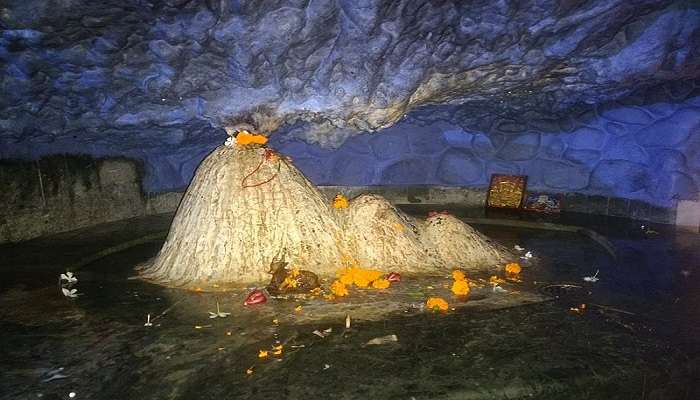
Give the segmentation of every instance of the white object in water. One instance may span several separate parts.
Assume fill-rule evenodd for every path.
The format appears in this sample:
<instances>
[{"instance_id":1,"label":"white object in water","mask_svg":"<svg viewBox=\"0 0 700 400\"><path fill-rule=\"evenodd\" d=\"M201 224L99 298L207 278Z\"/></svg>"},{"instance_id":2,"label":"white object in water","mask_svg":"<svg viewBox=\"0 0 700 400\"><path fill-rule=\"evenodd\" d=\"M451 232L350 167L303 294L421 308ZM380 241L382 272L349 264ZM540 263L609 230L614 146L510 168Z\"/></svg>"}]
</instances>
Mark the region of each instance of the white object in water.
<instances>
[{"instance_id":1,"label":"white object in water","mask_svg":"<svg viewBox=\"0 0 700 400\"><path fill-rule=\"evenodd\" d=\"M312 332L314 334L319 337L324 338L328 336L332 333L332 328L328 328L322 331L316 330Z\"/></svg>"},{"instance_id":2,"label":"white object in water","mask_svg":"<svg viewBox=\"0 0 700 400\"><path fill-rule=\"evenodd\" d=\"M218 301L216 302L217 310L216 312L209 312L210 316L208 317L212 319L215 318L224 318L228 317L231 313L223 312L220 311L220 309Z\"/></svg>"},{"instance_id":3,"label":"white object in water","mask_svg":"<svg viewBox=\"0 0 700 400\"><path fill-rule=\"evenodd\" d=\"M144 326L149 327L153 325L150 319L150 314L147 314L147 320L145 324L144 325Z\"/></svg>"},{"instance_id":4,"label":"white object in water","mask_svg":"<svg viewBox=\"0 0 700 400\"><path fill-rule=\"evenodd\" d=\"M497 284L496 283L493 287L493 292L496 293L504 293L508 291L506 290L499 285Z\"/></svg>"},{"instance_id":5,"label":"white object in water","mask_svg":"<svg viewBox=\"0 0 700 400\"><path fill-rule=\"evenodd\" d=\"M522 259L531 259L533 256L531 252L529 251L524 254L526 255L519 257Z\"/></svg>"},{"instance_id":6,"label":"white object in water","mask_svg":"<svg viewBox=\"0 0 700 400\"><path fill-rule=\"evenodd\" d=\"M69 398L74 398L76 397L76 393L75 392L71 392L68 394Z\"/></svg>"},{"instance_id":7,"label":"white object in water","mask_svg":"<svg viewBox=\"0 0 700 400\"><path fill-rule=\"evenodd\" d=\"M375 338L374 338L370 340L365 344L367 345L380 345L390 343L398 342L398 338L396 334L392 334L384 336Z\"/></svg>"},{"instance_id":8,"label":"white object in water","mask_svg":"<svg viewBox=\"0 0 700 400\"><path fill-rule=\"evenodd\" d=\"M63 295L70 298L74 298L78 297L77 289L73 289L61 288Z\"/></svg>"},{"instance_id":9,"label":"white object in water","mask_svg":"<svg viewBox=\"0 0 700 400\"><path fill-rule=\"evenodd\" d=\"M526 249L518 245L516 245L515 244L514 249L521 252L525 250Z\"/></svg>"},{"instance_id":10,"label":"white object in water","mask_svg":"<svg viewBox=\"0 0 700 400\"><path fill-rule=\"evenodd\" d=\"M589 282L595 283L596 282L600 279L596 276L598 276L599 270L596 270L596 273L592 276L587 276L583 278L584 281Z\"/></svg>"},{"instance_id":11,"label":"white object in water","mask_svg":"<svg viewBox=\"0 0 700 400\"><path fill-rule=\"evenodd\" d=\"M64 274L60 274L60 279L61 281L65 281L69 284L73 284L77 283L78 280L77 279L72 272L68 271Z\"/></svg>"}]
</instances>

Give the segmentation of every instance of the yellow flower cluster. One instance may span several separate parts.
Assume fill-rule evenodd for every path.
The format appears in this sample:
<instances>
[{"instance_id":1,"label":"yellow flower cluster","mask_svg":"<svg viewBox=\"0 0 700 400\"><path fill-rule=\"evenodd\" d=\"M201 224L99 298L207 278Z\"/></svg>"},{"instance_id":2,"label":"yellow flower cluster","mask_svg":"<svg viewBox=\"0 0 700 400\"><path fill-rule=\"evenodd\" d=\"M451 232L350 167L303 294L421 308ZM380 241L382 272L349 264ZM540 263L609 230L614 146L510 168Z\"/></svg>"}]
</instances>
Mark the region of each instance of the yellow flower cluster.
<instances>
[{"instance_id":1,"label":"yellow flower cluster","mask_svg":"<svg viewBox=\"0 0 700 400\"><path fill-rule=\"evenodd\" d=\"M331 284L330 291L337 297L343 297L348 295L348 291L346 285L341 282L337 280Z\"/></svg>"},{"instance_id":2,"label":"yellow flower cluster","mask_svg":"<svg viewBox=\"0 0 700 400\"><path fill-rule=\"evenodd\" d=\"M454 281L452 285L451 291L456 295L462 297L467 296L470 291L469 283L463 271L459 270L455 270L452 274Z\"/></svg>"},{"instance_id":3,"label":"yellow flower cluster","mask_svg":"<svg viewBox=\"0 0 700 400\"><path fill-rule=\"evenodd\" d=\"M427 309L431 311L447 311L449 307L448 303L444 299L437 297L431 297L427 299L426 305Z\"/></svg>"},{"instance_id":4,"label":"yellow flower cluster","mask_svg":"<svg viewBox=\"0 0 700 400\"><path fill-rule=\"evenodd\" d=\"M385 289L389 287L391 283L388 279L382 278L383 272L380 271L364 269L356 264L350 267L342 269L338 271L338 279L331 284L331 291L335 296L340 297L346 296L348 292L347 286L355 284L358 288L364 288Z\"/></svg>"},{"instance_id":5,"label":"yellow flower cluster","mask_svg":"<svg viewBox=\"0 0 700 400\"><path fill-rule=\"evenodd\" d=\"M348 200L345 196L341 194L337 194L334 199L333 202L333 208L339 209L344 208L348 208L349 204Z\"/></svg>"}]
</instances>

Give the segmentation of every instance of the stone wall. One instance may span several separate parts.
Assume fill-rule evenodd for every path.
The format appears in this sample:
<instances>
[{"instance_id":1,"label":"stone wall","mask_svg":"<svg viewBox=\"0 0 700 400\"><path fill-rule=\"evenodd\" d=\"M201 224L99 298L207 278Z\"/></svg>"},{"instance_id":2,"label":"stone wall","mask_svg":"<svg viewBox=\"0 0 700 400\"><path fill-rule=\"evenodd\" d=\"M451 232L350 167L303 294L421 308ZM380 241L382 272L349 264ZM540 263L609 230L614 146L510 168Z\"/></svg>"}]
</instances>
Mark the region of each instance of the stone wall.
<instances>
[{"instance_id":1,"label":"stone wall","mask_svg":"<svg viewBox=\"0 0 700 400\"><path fill-rule=\"evenodd\" d=\"M297 166L315 183L321 185L440 185L485 188L492 173L528 175L528 189L553 193L574 193L642 201L658 207L674 207L677 201L698 199L700 180L700 96L677 103L667 102L645 105L610 105L598 107L591 113L564 121L550 121L548 125L534 119L530 124L517 124L504 120L497 121L485 131L478 131L461 127L458 107L430 107L411 113L396 125L376 133L351 137L334 152L295 139L293 129L288 135L274 135L271 144L294 159Z\"/></svg>"},{"instance_id":2,"label":"stone wall","mask_svg":"<svg viewBox=\"0 0 700 400\"><path fill-rule=\"evenodd\" d=\"M142 171L138 163L128 159L94 159L88 156L78 156L56 155L33 161L0 160L0 243L25 240L44 235L142 215L171 211L175 208L179 197L175 200L166 195L144 197L141 188Z\"/></svg>"}]
</instances>

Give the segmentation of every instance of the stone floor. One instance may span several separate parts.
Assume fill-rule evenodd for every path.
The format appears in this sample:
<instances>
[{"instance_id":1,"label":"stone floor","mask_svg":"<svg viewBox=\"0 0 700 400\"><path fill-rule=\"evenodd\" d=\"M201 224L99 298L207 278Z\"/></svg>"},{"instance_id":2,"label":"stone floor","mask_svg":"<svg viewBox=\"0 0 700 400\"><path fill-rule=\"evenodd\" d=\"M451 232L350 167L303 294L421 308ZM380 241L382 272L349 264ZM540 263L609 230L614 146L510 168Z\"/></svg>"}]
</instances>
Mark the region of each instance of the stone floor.
<instances>
[{"instance_id":1,"label":"stone floor","mask_svg":"<svg viewBox=\"0 0 700 400\"><path fill-rule=\"evenodd\" d=\"M700 355L700 284L700 242L697 234L681 234L661 225L646 229L632 221L561 216L555 221L509 215L469 217L471 211L452 209L454 213L480 223L477 228L509 247L519 244L536 254L532 261L524 261L523 283L505 283L506 293L494 294L487 285L476 290L467 303L454 303L445 287L449 277L410 277L384 293L354 293L345 301L333 302L317 299L272 300L254 308L241 306L246 290L223 293L202 293L163 288L132 279L134 265L156 254L173 215L163 215L108 224L0 248L0 368L3 372L0 388L1 399L67 399L72 391L77 399L250 398L254 396L296 399L336 398L445 399L561 398L699 399ZM68 269L77 274L80 297L71 301L60 294L57 275ZM449 299L455 309L440 315L422 309L426 297L438 294ZM614 256L598 242L572 228L576 225L599 232L614 249ZM209 320L217 302L232 316ZM282 344L282 354L259 358L258 352ZM378 345L368 344L372 339L396 334L396 341ZM581 280L598 270L600 281L591 283ZM147 313L152 315L153 326L144 326ZM351 329L344 328L347 314L351 315ZM563 283L574 285L571 289L550 286ZM325 338L312 333L332 329ZM425 210L413 208L407 211L421 215Z\"/></svg>"}]
</instances>

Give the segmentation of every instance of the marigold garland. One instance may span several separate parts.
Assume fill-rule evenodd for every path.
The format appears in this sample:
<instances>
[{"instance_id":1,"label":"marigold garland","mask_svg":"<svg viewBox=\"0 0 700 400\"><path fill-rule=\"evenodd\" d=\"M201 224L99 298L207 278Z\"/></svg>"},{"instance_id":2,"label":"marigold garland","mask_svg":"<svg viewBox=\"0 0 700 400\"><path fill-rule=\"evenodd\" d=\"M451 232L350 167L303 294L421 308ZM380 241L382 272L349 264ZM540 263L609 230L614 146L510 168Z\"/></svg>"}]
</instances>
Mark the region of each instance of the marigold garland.
<instances>
[{"instance_id":1,"label":"marigold garland","mask_svg":"<svg viewBox=\"0 0 700 400\"><path fill-rule=\"evenodd\" d=\"M341 269L337 273L338 278L331 286L331 291L335 296L340 297L346 296L348 292L347 287L353 284L359 288L363 288L386 289L391 285L391 281L385 278L383 272L361 268L357 263L351 260L346 261L351 266Z\"/></svg>"},{"instance_id":2,"label":"marigold garland","mask_svg":"<svg viewBox=\"0 0 700 400\"><path fill-rule=\"evenodd\" d=\"M268 139L265 135L260 135L252 134L246 131L240 131L236 136L236 144L240 145L259 144L263 145L267 143Z\"/></svg>"}]
</instances>

